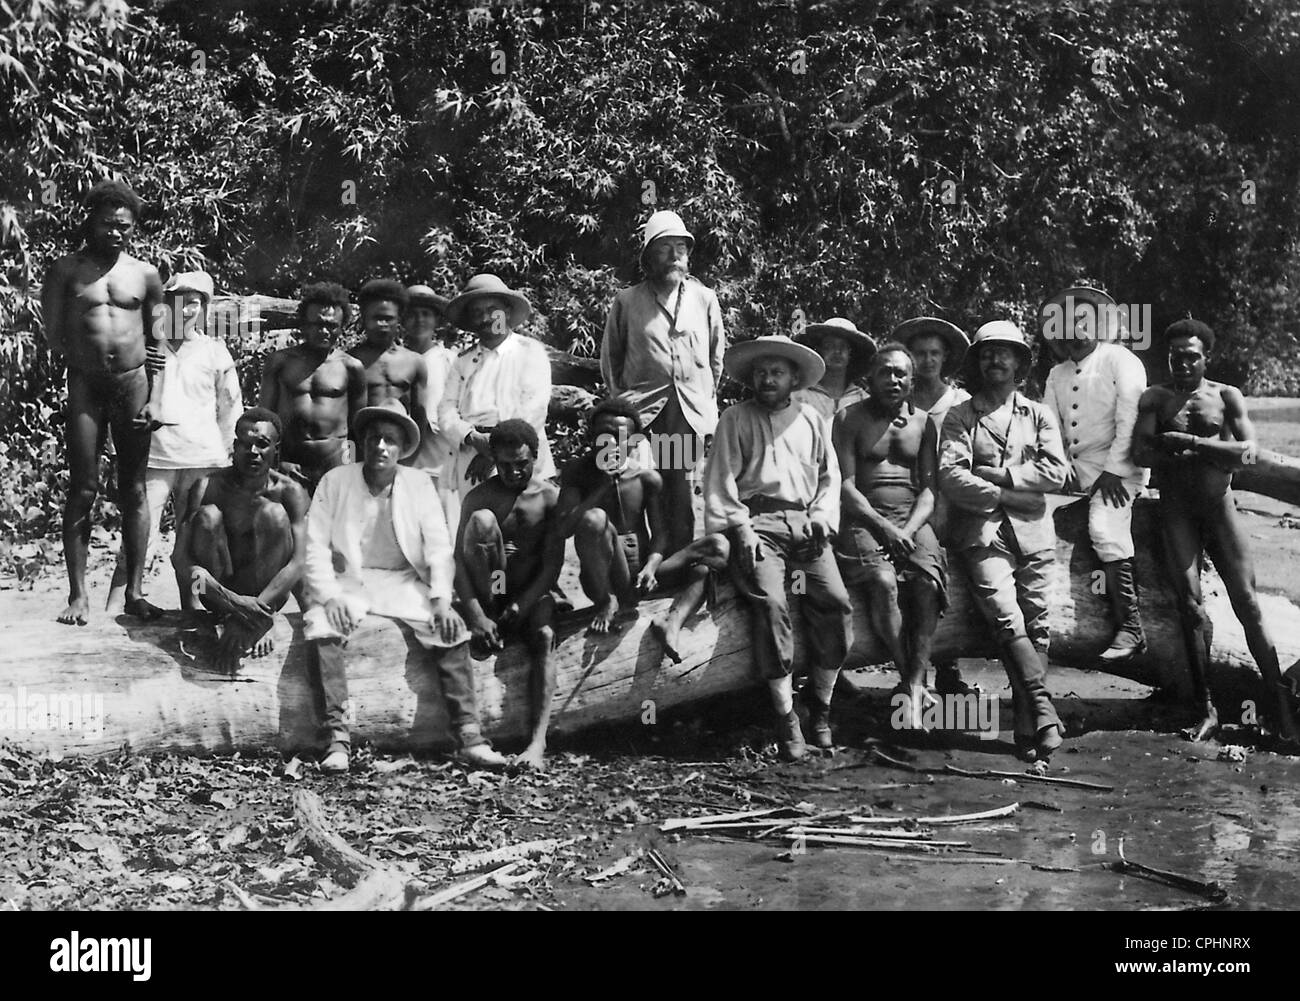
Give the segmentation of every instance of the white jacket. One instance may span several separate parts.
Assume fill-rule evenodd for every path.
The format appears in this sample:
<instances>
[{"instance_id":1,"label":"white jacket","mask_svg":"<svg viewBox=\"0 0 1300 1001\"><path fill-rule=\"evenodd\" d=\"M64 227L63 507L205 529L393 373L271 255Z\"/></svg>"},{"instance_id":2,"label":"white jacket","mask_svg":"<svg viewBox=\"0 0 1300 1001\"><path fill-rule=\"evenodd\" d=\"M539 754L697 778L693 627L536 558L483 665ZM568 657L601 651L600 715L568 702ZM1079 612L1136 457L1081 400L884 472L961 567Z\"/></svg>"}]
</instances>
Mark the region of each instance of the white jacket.
<instances>
[{"instance_id":1,"label":"white jacket","mask_svg":"<svg viewBox=\"0 0 1300 1001\"><path fill-rule=\"evenodd\" d=\"M305 580L308 603L315 605L343 596L346 590L364 590L361 571L363 506L370 491L364 480L362 462L339 466L322 476L308 512ZM454 572L451 542L435 485L428 475L411 467L398 466L392 490L391 509L397 543L421 581L428 586L429 598L452 600Z\"/></svg>"}]
</instances>

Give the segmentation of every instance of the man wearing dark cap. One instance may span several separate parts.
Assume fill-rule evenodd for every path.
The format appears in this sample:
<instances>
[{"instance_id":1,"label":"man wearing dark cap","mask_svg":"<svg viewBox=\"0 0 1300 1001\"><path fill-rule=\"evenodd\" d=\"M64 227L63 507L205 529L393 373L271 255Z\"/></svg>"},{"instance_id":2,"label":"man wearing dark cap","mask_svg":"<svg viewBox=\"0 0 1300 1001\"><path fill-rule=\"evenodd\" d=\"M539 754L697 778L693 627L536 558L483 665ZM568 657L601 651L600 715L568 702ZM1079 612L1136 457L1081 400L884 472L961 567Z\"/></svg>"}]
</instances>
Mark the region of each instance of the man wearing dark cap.
<instances>
[{"instance_id":1,"label":"man wearing dark cap","mask_svg":"<svg viewBox=\"0 0 1300 1001\"><path fill-rule=\"evenodd\" d=\"M43 332L52 352L63 356L67 366L66 446L69 465L69 481L63 521L63 540L69 583L68 605L57 617L60 623L86 625L89 614L85 577L91 530L91 514L98 491L100 456L110 428L116 452L118 500L122 516L126 574L125 612L149 620L161 612L143 597L142 578L149 538L149 513L145 483L153 429L157 425L159 380L152 385L145 366L149 332L156 319L161 319L162 285L157 269L125 252L142 208L139 197L121 181L104 180L94 186L87 197L84 247L52 264L42 290Z\"/></svg>"},{"instance_id":2,"label":"man wearing dark cap","mask_svg":"<svg viewBox=\"0 0 1300 1001\"><path fill-rule=\"evenodd\" d=\"M390 400L399 400L419 427L426 425L424 402L427 372L423 357L403 344L400 338L403 313L410 303L406 287L391 279L375 279L364 283L357 295L365 340L348 351L365 366L366 406L375 406Z\"/></svg>"},{"instance_id":3,"label":"man wearing dark cap","mask_svg":"<svg viewBox=\"0 0 1300 1001\"><path fill-rule=\"evenodd\" d=\"M1133 445L1134 461L1153 469L1160 496L1161 523L1167 571L1180 599L1182 632L1201 721L1183 732L1192 741L1210 737L1220 725L1206 681L1209 647L1200 576L1203 551L1209 553L1220 575L1263 678L1264 690L1259 704L1264 718L1288 744L1300 741L1300 730L1291 712L1287 688L1282 680L1277 652L1265 626L1255 589L1255 574L1245 534L1238 522L1231 487L1233 471L1253 461L1258 447L1242 394L1234 387L1205 379L1205 368L1214 346L1214 332L1204 323L1188 318L1172 324L1163 334L1172 381L1147 389L1140 400Z\"/></svg>"},{"instance_id":4,"label":"man wearing dark cap","mask_svg":"<svg viewBox=\"0 0 1300 1001\"><path fill-rule=\"evenodd\" d=\"M627 397L637 408L651 441L664 482L664 508L669 527L668 556L687 545L695 538L691 490L687 476L703 452L703 441L714 432L718 419L716 396L726 343L719 303L713 291L689 276L689 257L695 241L677 212L656 211L642 229L641 263L646 280L618 293L608 315L601 347L601 371L611 397Z\"/></svg>"}]
</instances>

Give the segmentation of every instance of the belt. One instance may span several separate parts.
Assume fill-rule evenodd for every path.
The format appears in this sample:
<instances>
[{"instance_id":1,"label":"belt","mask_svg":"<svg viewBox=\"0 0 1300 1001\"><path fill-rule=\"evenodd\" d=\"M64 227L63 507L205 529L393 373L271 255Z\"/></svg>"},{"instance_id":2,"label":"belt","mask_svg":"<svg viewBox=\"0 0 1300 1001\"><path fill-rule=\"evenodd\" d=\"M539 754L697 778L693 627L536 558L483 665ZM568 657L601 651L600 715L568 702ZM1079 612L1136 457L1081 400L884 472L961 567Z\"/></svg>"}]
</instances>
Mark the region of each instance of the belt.
<instances>
[{"instance_id":1,"label":"belt","mask_svg":"<svg viewBox=\"0 0 1300 1001\"><path fill-rule=\"evenodd\" d=\"M803 503L768 497L763 495L757 495L744 500L743 502L752 514L772 513L782 511L805 511L809 508Z\"/></svg>"}]
</instances>

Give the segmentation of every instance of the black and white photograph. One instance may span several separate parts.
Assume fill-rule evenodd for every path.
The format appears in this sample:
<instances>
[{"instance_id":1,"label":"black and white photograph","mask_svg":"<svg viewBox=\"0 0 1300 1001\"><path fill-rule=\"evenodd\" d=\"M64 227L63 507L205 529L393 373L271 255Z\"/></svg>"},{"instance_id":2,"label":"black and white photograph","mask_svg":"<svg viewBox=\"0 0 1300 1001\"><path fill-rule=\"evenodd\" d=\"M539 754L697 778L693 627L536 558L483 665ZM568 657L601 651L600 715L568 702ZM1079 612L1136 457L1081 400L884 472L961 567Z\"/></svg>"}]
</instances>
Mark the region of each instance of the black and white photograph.
<instances>
[{"instance_id":1,"label":"black and white photograph","mask_svg":"<svg viewBox=\"0 0 1300 1001\"><path fill-rule=\"evenodd\" d=\"M227 912L222 937L278 913L347 912L944 912L1013 912L1108 912L1080 975L1176 974L1218 989L1285 959L1233 922L1300 907L1300 1L560 0L0 0L0 913L89 914ZM26 962L43 971L150 979L150 938L108 939L70 923ZM872 934L910 938L939 963L970 925L885 922Z\"/></svg>"}]
</instances>

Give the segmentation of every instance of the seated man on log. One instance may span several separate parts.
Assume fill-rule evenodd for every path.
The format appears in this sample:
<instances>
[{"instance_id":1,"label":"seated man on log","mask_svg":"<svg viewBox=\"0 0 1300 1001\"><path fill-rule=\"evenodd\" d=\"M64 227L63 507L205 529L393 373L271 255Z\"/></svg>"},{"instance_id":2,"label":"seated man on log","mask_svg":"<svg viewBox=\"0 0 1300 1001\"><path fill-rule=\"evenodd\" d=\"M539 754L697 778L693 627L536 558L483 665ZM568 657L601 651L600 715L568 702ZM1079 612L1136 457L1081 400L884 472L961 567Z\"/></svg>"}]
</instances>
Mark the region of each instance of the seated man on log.
<instances>
[{"instance_id":1,"label":"seated man on log","mask_svg":"<svg viewBox=\"0 0 1300 1001\"><path fill-rule=\"evenodd\" d=\"M350 349L348 353L362 363L365 371L366 390L365 405L372 406L396 399L401 402L418 427L424 428L426 421L424 406L427 372L423 356L405 345L400 338L402 317L409 304L407 288L392 279L375 279L365 283L358 292L358 306L361 316L364 340ZM415 465L415 456L411 456L404 464Z\"/></svg>"},{"instance_id":2,"label":"seated man on log","mask_svg":"<svg viewBox=\"0 0 1300 1001\"><path fill-rule=\"evenodd\" d=\"M274 613L282 607L302 576L306 553L306 519L309 500L304 487L274 468L283 428L278 416L265 408L252 407L236 420L231 466L203 476L193 484L184 508L193 513L179 523L173 561L178 579L191 582L184 605L188 612L199 603L215 617L220 633L215 661L217 668L235 674L243 656L262 656L270 651Z\"/></svg>"},{"instance_id":3,"label":"seated man on log","mask_svg":"<svg viewBox=\"0 0 1300 1001\"><path fill-rule=\"evenodd\" d=\"M909 402L912 385L912 358L902 343L890 342L881 347L870 363L868 375L869 398L836 416L833 437L843 479L841 496L842 524L835 550L845 584L865 587L870 620L895 662L902 681L894 693L905 695L908 729L921 730L923 709L929 697L924 684L935 631L947 601L946 557L928 521L933 511L937 472L937 430L927 412Z\"/></svg>"},{"instance_id":4,"label":"seated man on log","mask_svg":"<svg viewBox=\"0 0 1300 1001\"><path fill-rule=\"evenodd\" d=\"M311 658L320 680L329 744L320 768L332 774L348 770L351 739L346 720L348 693L343 647L346 639L370 613L400 620L410 627L437 670L461 762L472 768L504 768L506 761L481 734L466 626L452 606L452 560L445 520L432 481L426 474L397 463L415 452L420 443L420 430L396 399L359 411L353 425L362 445L362 462L333 468L321 479L308 516L306 575L308 608L304 617L304 637L310 642Z\"/></svg>"},{"instance_id":5,"label":"seated man on log","mask_svg":"<svg viewBox=\"0 0 1300 1001\"><path fill-rule=\"evenodd\" d=\"M600 402L588 417L588 451L567 464L560 477L559 522L564 536L574 535L583 589L595 605L590 631L608 632L621 605L634 608L639 597L661 586L671 589L682 587L665 616L655 618L651 625L673 663L681 663L677 640L682 623L701 606L709 571L726 568L730 548L723 534L711 534L664 558L668 537L663 504L663 478L657 470L640 465L638 445L644 440L638 409L626 397Z\"/></svg>"},{"instance_id":6,"label":"seated man on log","mask_svg":"<svg viewBox=\"0 0 1300 1001\"><path fill-rule=\"evenodd\" d=\"M85 579L92 511L99 488L100 457L111 428L115 450L118 502L121 511L126 570L124 612L143 619L155 619L162 611L143 598L142 581L149 539L149 513L145 483L153 429L158 426L160 380L151 381L146 365L150 329L162 301L162 284L155 266L129 256L127 246L143 206L134 191L121 181L106 180L94 185L87 198L83 248L54 262L43 285L41 296L45 338L53 354L63 356L67 366L66 447L70 477L63 519L63 541L69 584L68 606L56 617L60 623L86 625L90 613Z\"/></svg>"},{"instance_id":7,"label":"seated man on log","mask_svg":"<svg viewBox=\"0 0 1300 1001\"><path fill-rule=\"evenodd\" d=\"M767 681L777 717L780 754L786 760L798 760L808 753L793 702L794 638L786 595L787 577L800 600L811 669L807 692L810 705L810 727L816 746L827 750L834 745L829 720L831 696L852 640L852 607L828 541L840 522L840 472L825 420L812 407L793 402L791 395L798 386L817 384L825 369L818 353L781 335L763 336L730 347L723 360L728 375L753 389L755 398L735 404L722 413L705 475L705 529L711 533L726 533L731 545L731 570L738 589L750 604L755 658L761 676Z\"/></svg>"},{"instance_id":8,"label":"seated man on log","mask_svg":"<svg viewBox=\"0 0 1300 1001\"><path fill-rule=\"evenodd\" d=\"M1201 722L1182 732L1192 741L1204 739L1215 733L1220 723L1208 689L1206 672L1210 653L1200 576L1203 551L1209 553L1223 581L1234 611L1243 627L1249 649L1264 678L1260 713L1288 743L1300 739L1300 731L1291 712L1288 690L1281 677L1277 651L1266 628L1256 593L1254 570L1244 531L1238 524L1231 486L1233 470L1252 462L1257 448L1253 427L1239 389L1205 379L1206 364L1214 345L1214 333L1205 323L1188 318L1170 325L1163 334L1172 381L1146 389L1140 400L1132 452L1136 463L1153 468L1158 489L1167 572L1180 600L1181 627Z\"/></svg>"},{"instance_id":9,"label":"seated man on log","mask_svg":"<svg viewBox=\"0 0 1300 1001\"><path fill-rule=\"evenodd\" d=\"M528 746L515 760L516 764L537 769L544 768L544 755L556 680L553 660L555 599L554 589L564 561L564 536L556 519L559 489L552 481L535 475L540 440L530 421L509 418L494 426L489 437L490 458L497 472L468 492L461 508L455 551L456 590L472 634L471 649L479 660L501 650L509 637L521 632L532 657L531 687L532 734Z\"/></svg>"},{"instance_id":10,"label":"seated man on log","mask_svg":"<svg viewBox=\"0 0 1300 1001\"><path fill-rule=\"evenodd\" d=\"M334 283L317 283L304 286L298 308L301 340L297 345L274 352L264 364L258 404L277 413L284 427L280 469L313 492L326 471L353 460L348 428L365 399L366 379L363 363L336 347L336 342L351 313L346 289Z\"/></svg>"}]
</instances>

